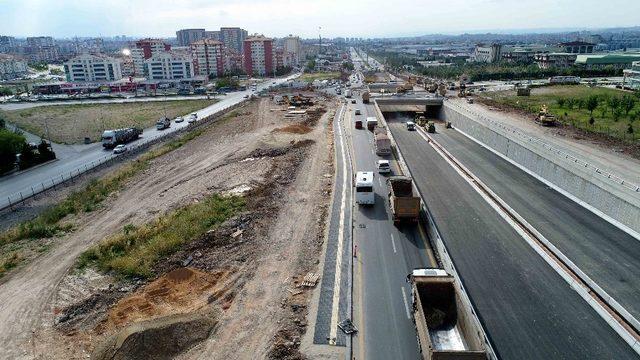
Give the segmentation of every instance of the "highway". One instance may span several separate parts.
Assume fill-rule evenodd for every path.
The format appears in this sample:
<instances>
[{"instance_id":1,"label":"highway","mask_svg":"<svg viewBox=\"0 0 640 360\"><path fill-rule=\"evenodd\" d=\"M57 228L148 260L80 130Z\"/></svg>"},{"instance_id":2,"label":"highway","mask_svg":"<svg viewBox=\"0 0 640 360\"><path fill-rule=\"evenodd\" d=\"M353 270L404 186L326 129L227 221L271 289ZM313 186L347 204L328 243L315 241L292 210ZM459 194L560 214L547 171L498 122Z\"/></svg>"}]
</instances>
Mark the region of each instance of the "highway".
<instances>
[{"instance_id":1,"label":"highway","mask_svg":"<svg viewBox=\"0 0 640 360\"><path fill-rule=\"evenodd\" d=\"M547 186L457 131L447 130L441 127L433 137L459 160L544 236L557 247L583 271L636 318L640 320L640 241L611 224L575 202Z\"/></svg>"},{"instance_id":2,"label":"highway","mask_svg":"<svg viewBox=\"0 0 640 360\"><path fill-rule=\"evenodd\" d=\"M64 148L59 160L31 169L11 175L0 177L0 210L8 205L10 196L13 202L20 199L19 193L31 194L32 188L36 190L42 187L50 187L52 179L58 178L62 175L66 178L71 172L82 171L84 166L91 166L92 163L113 155L111 151L103 149L101 145L97 144L67 146L54 144L54 151ZM251 90L230 93L221 100L197 112L199 120L245 100L245 96L252 95ZM180 123L172 122L171 128L159 131L152 127L144 130L143 136L138 140L128 144L133 146L144 143L164 134L172 132L188 125L187 121ZM257 91L267 89L275 85L280 84L300 75L295 74L285 78L271 79L257 86Z\"/></svg>"},{"instance_id":3,"label":"highway","mask_svg":"<svg viewBox=\"0 0 640 360\"><path fill-rule=\"evenodd\" d=\"M387 119L391 130L410 169L422 196L426 202L476 311L499 358L504 359L583 359L587 358L610 359L636 359L637 355L622 339L519 235L418 133L407 131L403 123L407 118Z\"/></svg>"}]
</instances>

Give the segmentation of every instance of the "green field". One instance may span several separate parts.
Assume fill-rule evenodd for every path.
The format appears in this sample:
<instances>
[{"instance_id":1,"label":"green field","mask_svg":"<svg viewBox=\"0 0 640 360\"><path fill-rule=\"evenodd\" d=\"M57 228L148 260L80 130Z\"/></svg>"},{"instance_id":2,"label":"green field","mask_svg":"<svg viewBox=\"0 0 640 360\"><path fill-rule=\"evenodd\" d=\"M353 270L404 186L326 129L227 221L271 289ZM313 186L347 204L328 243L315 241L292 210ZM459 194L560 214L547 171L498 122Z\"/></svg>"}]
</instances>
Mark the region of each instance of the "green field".
<instances>
[{"instance_id":1,"label":"green field","mask_svg":"<svg viewBox=\"0 0 640 360\"><path fill-rule=\"evenodd\" d=\"M319 72L315 73L306 73L300 76L299 80L302 81L308 82L310 83L316 80L324 80L339 79L341 75L340 72Z\"/></svg>"},{"instance_id":2,"label":"green field","mask_svg":"<svg viewBox=\"0 0 640 360\"><path fill-rule=\"evenodd\" d=\"M640 94L625 92L615 89L596 87L590 87L585 85L550 86L532 89L531 96L516 96L515 91L502 91L482 94L482 97L492 102L537 114L543 104L548 106L550 112L563 124L569 124L581 129L592 132L610 135L616 138L632 141L640 139Z\"/></svg>"},{"instance_id":3,"label":"green field","mask_svg":"<svg viewBox=\"0 0 640 360\"><path fill-rule=\"evenodd\" d=\"M174 101L139 102L131 103L93 104L54 105L35 107L27 109L8 111L0 111L0 116L29 132L44 137L47 126L52 141L59 143L74 144L83 142L85 136L95 141L99 140L103 130L128 127L139 127L146 128L151 126L161 117L166 114L171 119L181 115L185 115L213 104L216 100L178 100Z\"/></svg>"}]
</instances>

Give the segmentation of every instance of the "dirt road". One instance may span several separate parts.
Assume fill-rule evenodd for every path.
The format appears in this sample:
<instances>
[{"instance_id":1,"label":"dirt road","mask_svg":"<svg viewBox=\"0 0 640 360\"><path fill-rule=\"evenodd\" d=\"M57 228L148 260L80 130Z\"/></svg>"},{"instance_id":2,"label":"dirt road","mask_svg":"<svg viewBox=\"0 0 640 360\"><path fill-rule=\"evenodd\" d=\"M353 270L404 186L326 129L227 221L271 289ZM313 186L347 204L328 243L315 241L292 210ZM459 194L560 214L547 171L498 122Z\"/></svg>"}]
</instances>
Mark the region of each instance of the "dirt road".
<instances>
[{"instance_id":1,"label":"dirt road","mask_svg":"<svg viewBox=\"0 0 640 360\"><path fill-rule=\"evenodd\" d=\"M315 130L305 136L272 131L283 125L282 113L268 111L273 106L268 99L261 99L238 111L239 117L215 125L185 146L155 160L149 168L131 180L124 190L108 199L102 209L75 219L78 230L57 241L56 246L11 277L8 281L0 286L0 346L3 350L0 355L4 359L63 358L85 358L92 348L74 344L72 337L66 342L54 327L54 320L60 300L59 286L80 253L106 236L119 231L127 224L143 224L163 213L196 200L205 194L261 183L272 166L273 159L266 157L242 161L257 148L283 146L305 138L317 140L309 153L314 155L304 162L303 168L284 201L287 205L278 215L275 228L268 230L264 243L265 254L253 265L255 272L222 319L219 332L201 346L185 355L186 358L212 358L246 358L248 354L265 354L277 326L279 303L288 280L305 257L306 238L317 220L312 214L319 203L321 175L326 169L326 144L322 141L326 123L326 115ZM240 338L243 346L238 347Z\"/></svg>"}]
</instances>

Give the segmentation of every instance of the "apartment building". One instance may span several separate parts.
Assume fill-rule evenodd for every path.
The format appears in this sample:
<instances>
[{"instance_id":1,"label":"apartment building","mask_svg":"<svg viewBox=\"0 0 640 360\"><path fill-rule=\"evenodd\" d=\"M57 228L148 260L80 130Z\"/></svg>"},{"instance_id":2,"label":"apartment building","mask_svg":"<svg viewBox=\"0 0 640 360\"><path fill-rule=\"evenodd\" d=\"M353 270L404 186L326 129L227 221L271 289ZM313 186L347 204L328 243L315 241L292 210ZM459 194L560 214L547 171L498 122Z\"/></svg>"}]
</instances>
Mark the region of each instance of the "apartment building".
<instances>
[{"instance_id":1,"label":"apartment building","mask_svg":"<svg viewBox=\"0 0 640 360\"><path fill-rule=\"evenodd\" d=\"M488 45L482 44L478 44L475 48L473 58L475 62L492 63L500 61L502 56L502 45L498 44L492 44Z\"/></svg>"},{"instance_id":2,"label":"apartment building","mask_svg":"<svg viewBox=\"0 0 640 360\"><path fill-rule=\"evenodd\" d=\"M289 35L283 39L283 49L286 57L290 58L291 62L288 66L298 66L302 57L302 47L300 38L297 36Z\"/></svg>"},{"instance_id":3,"label":"apartment building","mask_svg":"<svg viewBox=\"0 0 640 360\"><path fill-rule=\"evenodd\" d=\"M120 60L101 54L91 54L85 53L72 58L64 63L64 69L67 81L72 82L106 82L118 80L122 78L122 73Z\"/></svg>"},{"instance_id":4,"label":"apartment building","mask_svg":"<svg viewBox=\"0 0 640 360\"><path fill-rule=\"evenodd\" d=\"M0 80L12 80L21 77L27 74L27 65L25 61L16 58L12 56L0 54Z\"/></svg>"},{"instance_id":5,"label":"apartment building","mask_svg":"<svg viewBox=\"0 0 640 360\"><path fill-rule=\"evenodd\" d=\"M205 31L204 36L205 39L210 39L218 41L220 41L222 40L221 33L220 31Z\"/></svg>"},{"instance_id":6,"label":"apartment building","mask_svg":"<svg viewBox=\"0 0 640 360\"><path fill-rule=\"evenodd\" d=\"M244 40L244 49L243 53L244 57L244 66L245 72L249 75L255 75L264 76L273 74L274 69L273 64L274 57L273 48L273 40L260 35L255 35Z\"/></svg>"},{"instance_id":7,"label":"apartment building","mask_svg":"<svg viewBox=\"0 0 640 360\"><path fill-rule=\"evenodd\" d=\"M15 38L11 36L0 36L0 52L10 52L14 50L17 44Z\"/></svg>"},{"instance_id":8,"label":"apartment building","mask_svg":"<svg viewBox=\"0 0 640 360\"><path fill-rule=\"evenodd\" d=\"M148 80L163 80L186 79L191 79L194 75L194 71L192 59L188 54L181 53L170 51L165 51L154 55L144 61L145 71L146 71Z\"/></svg>"},{"instance_id":9,"label":"apartment building","mask_svg":"<svg viewBox=\"0 0 640 360\"><path fill-rule=\"evenodd\" d=\"M235 51L239 53L243 53L243 44L248 35L247 31L238 27L220 27L220 40L224 43L226 47Z\"/></svg>"},{"instance_id":10,"label":"apartment building","mask_svg":"<svg viewBox=\"0 0 640 360\"><path fill-rule=\"evenodd\" d=\"M136 41L135 48L131 49L131 56L134 68L134 75L140 77L145 76L144 67L145 61L155 55L171 50L171 46L160 39L143 39Z\"/></svg>"},{"instance_id":11,"label":"apartment building","mask_svg":"<svg viewBox=\"0 0 640 360\"><path fill-rule=\"evenodd\" d=\"M39 36L37 37L27 37L26 40L27 46L30 47L53 46L55 46L55 40L50 36Z\"/></svg>"},{"instance_id":12,"label":"apartment building","mask_svg":"<svg viewBox=\"0 0 640 360\"><path fill-rule=\"evenodd\" d=\"M189 46L191 43L205 38L205 33L206 33L205 29L183 29L176 32L177 41L180 46Z\"/></svg>"},{"instance_id":13,"label":"apartment building","mask_svg":"<svg viewBox=\"0 0 640 360\"><path fill-rule=\"evenodd\" d=\"M223 76L226 69L225 65L224 46L222 42L212 39L204 39L193 42L191 45L191 55L193 59L193 67L195 75L214 76L218 77Z\"/></svg>"}]
</instances>

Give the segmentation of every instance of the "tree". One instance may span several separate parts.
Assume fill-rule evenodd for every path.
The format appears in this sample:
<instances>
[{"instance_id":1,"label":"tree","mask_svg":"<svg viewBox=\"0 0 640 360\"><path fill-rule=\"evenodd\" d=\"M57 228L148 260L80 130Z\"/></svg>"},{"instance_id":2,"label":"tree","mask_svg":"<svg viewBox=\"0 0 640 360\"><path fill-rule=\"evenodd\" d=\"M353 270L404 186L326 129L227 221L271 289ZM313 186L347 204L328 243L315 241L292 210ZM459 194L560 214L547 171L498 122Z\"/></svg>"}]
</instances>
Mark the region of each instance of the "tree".
<instances>
[{"instance_id":1,"label":"tree","mask_svg":"<svg viewBox=\"0 0 640 360\"><path fill-rule=\"evenodd\" d=\"M589 119L589 125L594 125L595 121L595 120L592 115Z\"/></svg>"},{"instance_id":2,"label":"tree","mask_svg":"<svg viewBox=\"0 0 640 360\"><path fill-rule=\"evenodd\" d=\"M16 155L26 144L26 140L24 136L17 134L6 129L0 129L0 174L2 174L13 169L16 159Z\"/></svg>"},{"instance_id":3,"label":"tree","mask_svg":"<svg viewBox=\"0 0 640 360\"><path fill-rule=\"evenodd\" d=\"M595 95L590 95L585 101L585 105L586 109L590 112L590 116L593 117L593 112L598 106L599 100L598 102L598 97Z\"/></svg>"},{"instance_id":4,"label":"tree","mask_svg":"<svg viewBox=\"0 0 640 360\"><path fill-rule=\"evenodd\" d=\"M38 162L43 162L55 159L56 157L55 153L53 152L51 147L49 143L47 143L43 138L38 146L39 160Z\"/></svg>"},{"instance_id":5,"label":"tree","mask_svg":"<svg viewBox=\"0 0 640 360\"><path fill-rule=\"evenodd\" d=\"M612 117L613 117L614 122L617 122L620 118L622 115L622 109L619 107L617 107L613 109Z\"/></svg>"},{"instance_id":6,"label":"tree","mask_svg":"<svg viewBox=\"0 0 640 360\"><path fill-rule=\"evenodd\" d=\"M632 134L634 133L634 129L631 123L628 123L627 133Z\"/></svg>"},{"instance_id":7,"label":"tree","mask_svg":"<svg viewBox=\"0 0 640 360\"><path fill-rule=\"evenodd\" d=\"M560 108L564 108L564 107L566 103L566 99L561 97L557 99L557 103Z\"/></svg>"},{"instance_id":8,"label":"tree","mask_svg":"<svg viewBox=\"0 0 640 360\"><path fill-rule=\"evenodd\" d=\"M9 88L5 87L0 87L0 96L9 96L13 95L13 91Z\"/></svg>"},{"instance_id":9,"label":"tree","mask_svg":"<svg viewBox=\"0 0 640 360\"><path fill-rule=\"evenodd\" d=\"M306 66L306 69L309 71L313 71L315 68L316 64L315 60L309 60Z\"/></svg>"},{"instance_id":10,"label":"tree","mask_svg":"<svg viewBox=\"0 0 640 360\"><path fill-rule=\"evenodd\" d=\"M632 97L633 96L626 95L622 97L621 104L621 105L624 110L626 115L628 116L630 111L635 107L636 103L637 100Z\"/></svg>"},{"instance_id":11,"label":"tree","mask_svg":"<svg viewBox=\"0 0 640 360\"><path fill-rule=\"evenodd\" d=\"M19 167L21 170L26 169L36 164L37 160L36 155L30 145L25 142L24 144L23 142L22 148L20 152L20 156Z\"/></svg>"},{"instance_id":12,"label":"tree","mask_svg":"<svg viewBox=\"0 0 640 360\"><path fill-rule=\"evenodd\" d=\"M615 120L615 113L617 109L619 109L621 102L620 98L616 96L611 96L613 97L608 98L607 103L611 111L611 113Z\"/></svg>"}]
</instances>

